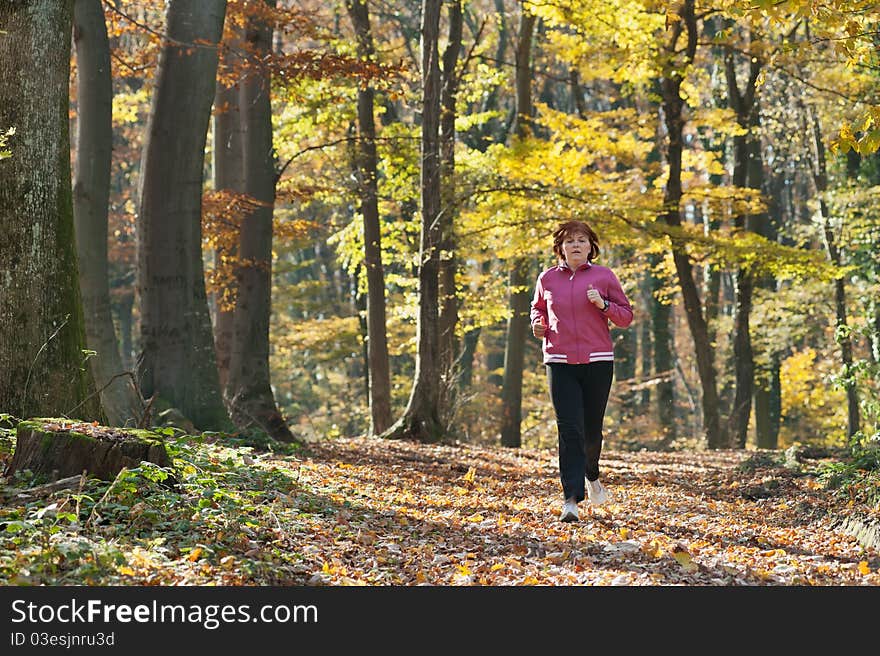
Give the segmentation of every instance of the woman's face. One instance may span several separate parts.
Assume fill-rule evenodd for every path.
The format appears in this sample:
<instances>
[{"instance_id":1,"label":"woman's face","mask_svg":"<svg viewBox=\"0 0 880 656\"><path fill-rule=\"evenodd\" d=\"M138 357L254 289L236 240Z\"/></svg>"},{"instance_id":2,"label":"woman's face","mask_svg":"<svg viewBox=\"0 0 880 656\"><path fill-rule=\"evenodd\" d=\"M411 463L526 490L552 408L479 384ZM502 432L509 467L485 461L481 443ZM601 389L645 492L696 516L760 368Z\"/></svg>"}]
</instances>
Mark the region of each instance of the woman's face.
<instances>
[{"instance_id":1,"label":"woman's face","mask_svg":"<svg viewBox=\"0 0 880 656\"><path fill-rule=\"evenodd\" d=\"M580 232L576 232L566 236L561 243L561 248L564 258L569 266L574 269L586 263L591 250L589 239L585 233Z\"/></svg>"}]
</instances>

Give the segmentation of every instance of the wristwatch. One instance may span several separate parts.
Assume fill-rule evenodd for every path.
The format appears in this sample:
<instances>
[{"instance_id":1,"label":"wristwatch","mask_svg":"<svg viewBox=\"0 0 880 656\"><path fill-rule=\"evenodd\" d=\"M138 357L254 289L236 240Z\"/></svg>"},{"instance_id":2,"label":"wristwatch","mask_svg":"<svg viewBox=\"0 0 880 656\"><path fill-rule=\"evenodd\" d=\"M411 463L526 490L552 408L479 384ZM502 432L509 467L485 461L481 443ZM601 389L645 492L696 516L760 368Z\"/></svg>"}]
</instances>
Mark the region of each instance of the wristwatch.
<instances>
[{"instance_id":1,"label":"wristwatch","mask_svg":"<svg viewBox=\"0 0 880 656\"><path fill-rule=\"evenodd\" d=\"M607 311L608 307L609 307L609 303L607 299L603 299L604 301L604 306L602 309L603 312Z\"/></svg>"}]
</instances>

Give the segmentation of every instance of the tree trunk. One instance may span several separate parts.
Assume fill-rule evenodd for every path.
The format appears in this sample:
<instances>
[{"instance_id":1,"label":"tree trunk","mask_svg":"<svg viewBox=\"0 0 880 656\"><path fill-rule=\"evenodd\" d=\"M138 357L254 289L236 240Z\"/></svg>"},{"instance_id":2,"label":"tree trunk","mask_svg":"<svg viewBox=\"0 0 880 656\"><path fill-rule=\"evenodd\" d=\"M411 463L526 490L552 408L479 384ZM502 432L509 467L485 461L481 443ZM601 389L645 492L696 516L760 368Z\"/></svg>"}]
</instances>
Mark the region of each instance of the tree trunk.
<instances>
[{"instance_id":1,"label":"tree trunk","mask_svg":"<svg viewBox=\"0 0 880 656\"><path fill-rule=\"evenodd\" d=\"M756 367L754 402L756 441L758 448L774 449L778 447L778 437L781 415L780 353L775 349L759 358L770 363L765 367ZM769 188L764 196L768 198L768 210L765 223L758 225L758 231L767 239L774 242L778 240L778 228L782 220L782 212L780 203L784 196L784 188L786 184L785 174L772 177L769 183ZM771 275L766 275L756 279L756 286L773 292L777 291L777 280Z\"/></svg>"},{"instance_id":2,"label":"tree trunk","mask_svg":"<svg viewBox=\"0 0 880 656\"><path fill-rule=\"evenodd\" d=\"M221 395L203 273L201 246L201 207L204 152L211 107L214 97L218 42L221 35L226 5L225 0L203 0L199 3L173 0L167 4L167 39L161 51L141 168L138 223L138 284L142 357L138 373L142 392L147 398L156 395L179 410L201 429L223 430L231 426Z\"/></svg>"},{"instance_id":3,"label":"tree trunk","mask_svg":"<svg viewBox=\"0 0 880 656\"><path fill-rule=\"evenodd\" d=\"M441 376L441 408L445 410L444 425L448 431L454 416L458 388L455 367L457 363L458 341L456 337L456 328L458 321L458 300L456 286L457 261L456 254L455 223L457 213L455 171L455 139L456 101L459 82L456 69L462 44L462 9L460 0L453 0L449 4L449 35L442 59L441 82L440 147L441 186L440 235L439 290L439 352Z\"/></svg>"},{"instance_id":4,"label":"tree trunk","mask_svg":"<svg viewBox=\"0 0 880 656\"><path fill-rule=\"evenodd\" d=\"M126 293L117 298L117 302L114 306L119 324L121 358L123 369L134 371L134 363L132 358L133 344L133 317L134 293Z\"/></svg>"},{"instance_id":5,"label":"tree trunk","mask_svg":"<svg viewBox=\"0 0 880 656\"><path fill-rule=\"evenodd\" d=\"M84 419L103 419L92 375L84 365L85 334L76 255L72 201L68 120L69 104L69 69L73 1L35 0L31 2L5 2L0 5L0 126L17 130L9 145L13 154L0 165L0 260L3 264L0 293L0 409L19 417L72 415Z\"/></svg>"},{"instance_id":6,"label":"tree trunk","mask_svg":"<svg viewBox=\"0 0 880 656\"><path fill-rule=\"evenodd\" d=\"M663 265L664 257L658 254L648 254L649 265L644 283L645 305L650 317L650 322L643 322L643 359L648 360L642 368L646 375L651 373L656 382L656 391L653 411L658 423L663 444L670 445L677 437L676 412L674 338L672 321L673 309L670 303L662 301L665 281L656 274ZM658 127L654 148L648 154L647 163L661 169L662 160L661 147L661 131ZM647 387L643 395L642 404L649 404L651 387ZM659 111L661 107L656 107L652 101L648 107L648 111ZM661 90L659 81L653 84L658 97Z\"/></svg>"},{"instance_id":7,"label":"tree trunk","mask_svg":"<svg viewBox=\"0 0 880 656\"><path fill-rule=\"evenodd\" d=\"M239 100L240 89L238 81L229 87L219 83L215 92L213 126L213 184L215 191L227 191L235 193L244 193L244 166L243 159L241 110ZM214 292L213 307L213 334L220 389L225 391L228 383L233 334L234 300L237 290L221 288ZM213 254L215 272L226 271L237 256L235 247L218 245ZM224 54L224 64L230 68L241 67L241 60L236 47L231 47ZM232 285L231 277L219 275L220 283ZM236 232L236 242L240 226L240 220L236 225L225 227ZM236 26L231 31L240 37L241 28Z\"/></svg>"},{"instance_id":8,"label":"tree trunk","mask_svg":"<svg viewBox=\"0 0 880 656\"><path fill-rule=\"evenodd\" d=\"M241 429L260 428L276 440L287 442L295 441L285 420L278 409L270 381L269 358L269 329L271 310L271 282L273 217L275 194L275 171L270 90L270 73L262 63L271 51L272 29L265 19L249 15L245 29L247 51L254 59L249 63L246 77L240 84L240 107L245 194L259 205L243 217L239 236L236 277L237 292L233 323L233 337L226 395L232 421ZM263 0L252 1L274 6L274 2Z\"/></svg>"},{"instance_id":9,"label":"tree trunk","mask_svg":"<svg viewBox=\"0 0 880 656\"><path fill-rule=\"evenodd\" d=\"M378 164L374 110L374 88L368 84L358 89L357 107L359 131L357 162L359 189L364 230L364 264L366 268L367 288L367 346L369 369L369 401L371 417L370 435L379 435L392 424L390 392L390 373L387 341L385 287L382 259L381 232L377 190ZM358 55L361 59L371 61L375 59L375 54L368 10L365 0L347 0L346 5L356 32Z\"/></svg>"},{"instance_id":10,"label":"tree trunk","mask_svg":"<svg viewBox=\"0 0 880 656\"><path fill-rule=\"evenodd\" d=\"M656 388L656 414L662 436L662 440L666 445L671 443L678 437L675 419L675 397L674 378L675 364L671 318L672 318L672 306L659 300L657 296L663 286L663 281L650 272L649 277L650 293L650 309L653 349L653 375L659 378ZM650 254L651 272L660 264L661 256Z\"/></svg>"},{"instance_id":11,"label":"tree trunk","mask_svg":"<svg viewBox=\"0 0 880 656\"><path fill-rule=\"evenodd\" d=\"M524 347L530 322L529 313L531 295L529 287L531 281L529 260L519 258L510 263L509 280L509 294L510 314L507 324L502 392L502 418L500 430L502 446L517 448L521 446L522 384L524 360ZM529 135L532 115L532 93L531 51L536 17L521 3L520 9L519 36L515 59L516 111L514 134L517 140L525 139Z\"/></svg>"},{"instance_id":12,"label":"tree trunk","mask_svg":"<svg viewBox=\"0 0 880 656\"><path fill-rule=\"evenodd\" d=\"M463 337L461 351L458 357L458 361L456 365L458 393L462 393L472 385L473 377L473 366L474 358L481 331L480 326L466 331Z\"/></svg>"},{"instance_id":13,"label":"tree trunk","mask_svg":"<svg viewBox=\"0 0 880 656\"><path fill-rule=\"evenodd\" d=\"M707 262L704 268L704 288L706 289L704 303L707 326L710 343L715 344L717 339L717 322L721 306L721 300L720 296L722 276L722 271L720 267ZM721 227L721 222L712 218L704 215L703 221L705 233L710 234ZM722 182L722 176L710 176L710 184L720 186Z\"/></svg>"},{"instance_id":14,"label":"tree trunk","mask_svg":"<svg viewBox=\"0 0 880 656\"><path fill-rule=\"evenodd\" d=\"M355 296L355 305L357 313L362 350L361 353L362 363L360 374L362 378L363 386L364 402L368 405L371 403L370 398L369 344L369 337L367 318L367 295L363 293L357 292ZM360 275L360 266L359 264L354 275L356 285Z\"/></svg>"},{"instance_id":15,"label":"tree trunk","mask_svg":"<svg viewBox=\"0 0 880 656\"><path fill-rule=\"evenodd\" d=\"M851 437L860 430L860 415L858 397L853 371L852 344L847 325L845 278L841 277L835 280L834 290L835 298L836 333L840 335L839 339L844 376L843 380L847 395L847 436ZM828 184L828 178L824 146L818 116L811 112L810 116L813 141L814 181L819 202L820 215L822 222L822 235L829 260L836 266L842 265L842 258L831 224L831 219L825 196Z\"/></svg>"},{"instance_id":16,"label":"tree trunk","mask_svg":"<svg viewBox=\"0 0 880 656\"><path fill-rule=\"evenodd\" d=\"M687 42L684 53L677 53L677 58L683 66L665 70L661 82L663 105L668 142L668 177L664 195L664 221L675 230L682 225L681 215L682 181L681 182L684 119L683 112L684 102L680 94L682 79L681 70L693 61L697 44L697 28L694 10L694 0L684 0L675 8L680 20L670 21L667 31L671 37L665 49L671 58L676 51L679 36L685 29ZM703 429L708 447L712 449L723 448L726 440L721 430L717 387L713 353L693 271L693 267L683 245L674 238L672 243L673 257L682 295L686 316L694 345L702 392Z\"/></svg>"},{"instance_id":17,"label":"tree trunk","mask_svg":"<svg viewBox=\"0 0 880 656\"><path fill-rule=\"evenodd\" d=\"M754 398L756 431L756 443L758 448L769 449L778 449L778 437L781 414L781 388L779 355L773 353L767 375L767 380L762 381L762 385L757 387Z\"/></svg>"},{"instance_id":18,"label":"tree trunk","mask_svg":"<svg viewBox=\"0 0 880 656\"><path fill-rule=\"evenodd\" d=\"M725 56L725 64L729 105L735 112L739 126L747 130L747 134L734 137L734 169L732 183L736 188L751 187L760 193L763 177L760 138L758 134L759 116L756 100L757 82L762 65L761 59L753 56L750 60L748 80L743 91L738 88L733 52L729 49ZM741 267L736 273L736 301L734 317L733 353L736 387L727 429L731 445L737 448L745 448L754 389L754 359L750 331L750 320L754 282L753 275L746 267ZM752 231L760 218L739 214L733 218L737 230Z\"/></svg>"},{"instance_id":19,"label":"tree trunk","mask_svg":"<svg viewBox=\"0 0 880 656\"><path fill-rule=\"evenodd\" d=\"M586 106L583 95L583 91L580 82L578 69L573 67L569 71L569 85L571 92L572 99L575 112L581 119L586 119L587 115Z\"/></svg>"},{"instance_id":20,"label":"tree trunk","mask_svg":"<svg viewBox=\"0 0 880 656\"><path fill-rule=\"evenodd\" d=\"M619 381L621 392L621 414L624 419L638 415L638 403L639 395L631 389L636 378L638 354L638 332L634 330L623 330L614 335L614 380Z\"/></svg>"},{"instance_id":21,"label":"tree trunk","mask_svg":"<svg viewBox=\"0 0 880 656\"><path fill-rule=\"evenodd\" d=\"M440 10L443 0L422 0L422 77L423 83L421 141L421 195L422 207L419 267L419 313L417 327L417 349L413 387L404 413L382 437L401 438L424 442L438 442L443 436L440 408L440 387L438 315L439 229L437 220L440 207L439 119L440 111L440 72L438 46Z\"/></svg>"},{"instance_id":22,"label":"tree trunk","mask_svg":"<svg viewBox=\"0 0 880 656\"><path fill-rule=\"evenodd\" d=\"M641 321L638 326L639 334L639 357L642 377L645 381L651 376L653 359L652 321ZM653 306L655 300L648 285L648 277L646 276L642 279L639 289L643 307L649 308L649 312L653 312ZM651 400L651 385L643 385L641 391L639 399L639 407L642 414L646 414L650 406Z\"/></svg>"},{"instance_id":23,"label":"tree trunk","mask_svg":"<svg viewBox=\"0 0 880 656\"><path fill-rule=\"evenodd\" d=\"M502 418L500 430L502 446L517 448L521 446L522 394L522 383L524 363L525 344L529 334L529 312L531 296L529 286L532 281L530 261L522 259L517 259L512 262L509 277L510 310L512 315L508 318L504 365L504 375L502 387Z\"/></svg>"},{"instance_id":24,"label":"tree trunk","mask_svg":"<svg viewBox=\"0 0 880 656\"><path fill-rule=\"evenodd\" d=\"M122 363L112 319L108 275L108 223L112 138L112 88L109 44L101 0L76 0L74 16L74 38L77 62L77 113L76 156L73 191L73 204L79 271L79 283L82 296L87 347L97 353L88 359L108 423L114 426L138 425L144 410L142 401Z\"/></svg>"}]
</instances>

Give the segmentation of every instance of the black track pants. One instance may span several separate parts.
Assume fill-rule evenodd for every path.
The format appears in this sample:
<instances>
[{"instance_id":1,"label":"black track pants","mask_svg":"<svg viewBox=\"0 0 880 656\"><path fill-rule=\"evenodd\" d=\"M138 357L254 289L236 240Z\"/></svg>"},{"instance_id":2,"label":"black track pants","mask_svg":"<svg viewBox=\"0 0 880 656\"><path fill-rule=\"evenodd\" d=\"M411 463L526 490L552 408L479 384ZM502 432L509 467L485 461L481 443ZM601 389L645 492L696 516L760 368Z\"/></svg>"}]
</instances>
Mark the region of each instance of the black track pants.
<instances>
[{"instance_id":1,"label":"black track pants","mask_svg":"<svg viewBox=\"0 0 880 656\"><path fill-rule=\"evenodd\" d=\"M599 461L603 439L602 427L613 376L613 362L596 362L587 364L572 364L552 363L546 364L550 394L556 417L558 436L559 471L565 500L573 497L579 502L585 499L585 477L591 481L599 478Z\"/></svg>"}]
</instances>

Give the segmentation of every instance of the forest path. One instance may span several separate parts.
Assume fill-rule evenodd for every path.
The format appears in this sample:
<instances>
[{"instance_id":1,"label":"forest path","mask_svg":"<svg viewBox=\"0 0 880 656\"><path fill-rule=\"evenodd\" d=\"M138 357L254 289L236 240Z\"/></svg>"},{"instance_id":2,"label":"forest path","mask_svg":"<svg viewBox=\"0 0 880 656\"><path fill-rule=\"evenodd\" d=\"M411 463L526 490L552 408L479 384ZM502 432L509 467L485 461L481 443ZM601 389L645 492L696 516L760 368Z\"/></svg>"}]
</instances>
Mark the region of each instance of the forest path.
<instances>
[{"instance_id":1,"label":"forest path","mask_svg":"<svg viewBox=\"0 0 880 656\"><path fill-rule=\"evenodd\" d=\"M507 449L469 445L431 445L363 438L343 438L312 443L309 454L296 461L279 455L271 459L282 468L296 467L299 484L321 494L320 511L299 519L298 536L290 536L303 556L301 582L316 585L626 585L631 586L880 585L880 555L840 529L840 522L854 506L825 489L815 476L782 467L771 458L744 451L662 452L603 452L602 477L611 495L611 503L592 510L582 502L579 523L558 522L561 500L555 450Z\"/></svg>"}]
</instances>

